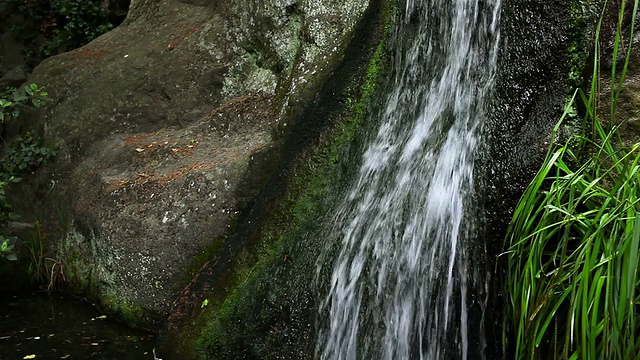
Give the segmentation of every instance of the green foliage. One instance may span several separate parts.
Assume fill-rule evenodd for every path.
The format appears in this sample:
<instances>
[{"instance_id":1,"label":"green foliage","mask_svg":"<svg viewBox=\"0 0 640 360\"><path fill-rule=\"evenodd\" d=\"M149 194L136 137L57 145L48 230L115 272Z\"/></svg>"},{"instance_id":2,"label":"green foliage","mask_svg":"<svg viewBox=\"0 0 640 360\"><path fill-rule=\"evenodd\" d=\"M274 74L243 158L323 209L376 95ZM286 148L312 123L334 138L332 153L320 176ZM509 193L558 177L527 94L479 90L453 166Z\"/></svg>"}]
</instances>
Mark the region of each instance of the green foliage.
<instances>
[{"instance_id":1,"label":"green foliage","mask_svg":"<svg viewBox=\"0 0 640 360\"><path fill-rule=\"evenodd\" d=\"M47 257L45 241L46 237L42 230L40 222L36 221L31 231L29 231L28 237L22 241L29 254L29 266L27 270L28 278L35 284L47 284L47 291L51 292L59 287L62 283L66 282L64 271L63 263L59 260Z\"/></svg>"},{"instance_id":2,"label":"green foliage","mask_svg":"<svg viewBox=\"0 0 640 360\"><path fill-rule=\"evenodd\" d=\"M12 224L19 216L13 212L7 198L7 192L11 183L19 183L22 179L20 175L31 172L52 159L58 151L54 148L44 146L42 139L36 137L30 132L17 138L14 143L0 160L0 259L16 260L15 245L17 238L12 231ZM4 94L0 95L0 116L1 124L5 125L10 121L17 119L20 115L22 110L27 107L39 107L46 102L48 93L34 83L19 90L10 88L6 90ZM32 266L43 266L44 261L43 256L36 256L37 241L33 241L33 247L27 244L33 258L39 260ZM41 245L39 253L44 253Z\"/></svg>"},{"instance_id":3,"label":"green foliage","mask_svg":"<svg viewBox=\"0 0 640 360\"><path fill-rule=\"evenodd\" d=\"M588 95L581 90L576 91L554 132L558 131L560 124L570 113L575 101L580 101L585 109L585 122L591 130L577 137L577 145L552 147L542 167L525 192L516 208L508 233L508 265L506 290L511 312L510 320L515 328L515 359L637 359L640 355L640 317L640 277L638 271L638 260L640 253L640 143L627 148L617 141L619 128L612 126L612 119L603 123L598 116L597 98L598 92L599 39L597 34L592 85ZM612 68L611 118L625 78L631 49L630 44L623 69L619 74ZM622 15L626 6L622 3L614 53L616 59L620 44ZM638 10L638 0L634 1L633 20Z\"/></svg>"},{"instance_id":4,"label":"green foliage","mask_svg":"<svg viewBox=\"0 0 640 360\"><path fill-rule=\"evenodd\" d=\"M57 153L57 148L44 146L42 138L35 137L33 132L29 132L24 135L16 139L15 144L10 148L6 157L0 161L0 166L2 171L9 174L16 174L20 173L31 172L37 168L53 159Z\"/></svg>"},{"instance_id":5,"label":"green foliage","mask_svg":"<svg viewBox=\"0 0 640 360\"><path fill-rule=\"evenodd\" d=\"M10 177L5 181L0 180L0 259L4 259L13 261L17 259L17 257L14 249L17 237L12 234L11 223L19 217L11 211L12 208L6 198L6 189L8 189L10 183L15 183L21 181L21 179L16 177Z\"/></svg>"},{"instance_id":6,"label":"green foliage","mask_svg":"<svg viewBox=\"0 0 640 360\"><path fill-rule=\"evenodd\" d=\"M38 84L33 83L28 86L25 86L19 90L14 88L7 88L4 93L0 94L0 123L5 124L18 117L24 108L30 106L38 108L46 102L48 94L44 89L44 87L38 87Z\"/></svg>"},{"instance_id":7,"label":"green foliage","mask_svg":"<svg viewBox=\"0 0 640 360\"><path fill-rule=\"evenodd\" d=\"M13 176L30 172L49 161L56 155L57 151L56 147L50 147L44 146L43 140L35 136L33 132L29 132L17 138L13 144L8 150L4 157L0 158L0 178L5 180ZM48 93L41 87L34 83L25 86L19 90L12 88L8 88L4 94L0 95L0 121L4 125L20 116L22 110L27 107L32 107L37 108L43 105L48 99Z\"/></svg>"},{"instance_id":8,"label":"green foliage","mask_svg":"<svg viewBox=\"0 0 640 360\"><path fill-rule=\"evenodd\" d=\"M36 49L30 49L39 55L47 57L53 55L80 47L113 28L101 6L102 1L98 0L8 0L26 19L33 21L40 34L46 40Z\"/></svg>"},{"instance_id":9,"label":"green foliage","mask_svg":"<svg viewBox=\"0 0 640 360\"><path fill-rule=\"evenodd\" d=\"M0 235L0 257L8 260L13 261L17 260L17 256L14 250L16 237L5 237L4 235Z\"/></svg>"},{"instance_id":10,"label":"green foliage","mask_svg":"<svg viewBox=\"0 0 640 360\"><path fill-rule=\"evenodd\" d=\"M67 51L84 45L100 35L110 30L114 26L107 20L106 16L100 7L100 1L76 0L59 0L51 2L52 11L52 15L55 19L57 25L52 31L52 37L42 48L42 54L46 56L54 55L62 51Z\"/></svg>"},{"instance_id":11,"label":"green foliage","mask_svg":"<svg viewBox=\"0 0 640 360\"><path fill-rule=\"evenodd\" d=\"M29 278L36 283L44 283L48 277L45 254L44 238L42 233L40 224L36 221L34 231L30 233L30 238L26 241L24 243L29 252L30 260L28 271Z\"/></svg>"}]
</instances>

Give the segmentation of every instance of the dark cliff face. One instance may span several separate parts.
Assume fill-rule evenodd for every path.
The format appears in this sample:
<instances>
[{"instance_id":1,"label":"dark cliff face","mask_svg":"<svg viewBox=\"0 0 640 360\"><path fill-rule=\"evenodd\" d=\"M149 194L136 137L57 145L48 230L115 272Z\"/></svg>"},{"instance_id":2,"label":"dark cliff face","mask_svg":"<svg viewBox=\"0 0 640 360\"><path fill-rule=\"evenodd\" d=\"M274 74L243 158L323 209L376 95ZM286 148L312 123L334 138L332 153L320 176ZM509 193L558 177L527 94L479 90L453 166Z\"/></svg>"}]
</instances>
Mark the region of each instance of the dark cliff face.
<instances>
[{"instance_id":1,"label":"dark cliff face","mask_svg":"<svg viewBox=\"0 0 640 360\"><path fill-rule=\"evenodd\" d=\"M530 173L546 150L545 142L563 109L571 85L568 80L570 69L570 59L569 48L571 40L572 4L564 1L526 2L513 0L504 2L501 27L502 38L495 100L489 122L486 127L488 154L492 162L489 166L495 172L489 181L494 182L498 179L507 184L511 184L525 173Z\"/></svg>"},{"instance_id":2,"label":"dark cliff face","mask_svg":"<svg viewBox=\"0 0 640 360\"><path fill-rule=\"evenodd\" d=\"M575 88L582 85L581 78L591 47L598 15L598 1L530 1L506 0L503 5L501 29L502 41L498 62L498 70L494 101L490 110L489 122L485 127L485 149L480 156L482 177L487 198L487 212L493 219L491 223L509 221L508 213L499 213L512 207L523 189L536 172L548 148L551 132L563 113L565 105Z\"/></svg>"},{"instance_id":3,"label":"dark cliff face","mask_svg":"<svg viewBox=\"0 0 640 360\"><path fill-rule=\"evenodd\" d=\"M508 0L503 3L501 28L502 42L498 62L495 96L485 128L484 148L479 157L478 175L481 184L479 198L484 207L481 238L488 254L487 271L494 274L491 279L488 315L487 338L500 339L502 330L501 315L504 309L501 301L501 262L498 256L503 250L505 234L514 207L524 189L536 173L548 150L552 131L562 115L566 104L576 87L582 85L581 76L591 49L598 13L599 1L533 1ZM501 344L496 341L488 350L489 358L496 358L503 350ZM570 134L576 126L576 119L567 119L563 128L564 135Z\"/></svg>"}]
</instances>

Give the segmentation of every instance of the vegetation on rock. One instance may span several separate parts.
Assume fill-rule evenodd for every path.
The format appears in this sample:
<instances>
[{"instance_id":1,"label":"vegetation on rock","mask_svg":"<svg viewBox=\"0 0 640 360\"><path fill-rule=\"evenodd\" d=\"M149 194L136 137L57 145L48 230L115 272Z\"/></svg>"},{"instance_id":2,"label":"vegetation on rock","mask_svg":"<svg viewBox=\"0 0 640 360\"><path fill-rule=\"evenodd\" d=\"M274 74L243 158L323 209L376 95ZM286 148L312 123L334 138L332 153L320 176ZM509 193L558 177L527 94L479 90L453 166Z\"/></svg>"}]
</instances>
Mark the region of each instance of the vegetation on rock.
<instances>
[{"instance_id":1,"label":"vegetation on rock","mask_svg":"<svg viewBox=\"0 0 640 360\"><path fill-rule=\"evenodd\" d=\"M588 92L578 89L568 105L554 133L558 131L563 120L573 112L575 101L584 110L586 131L560 146L553 144L542 167L523 195L515 211L508 233L508 261L506 291L511 313L507 318L506 329L515 328L515 359L541 359L552 358L575 359L636 359L640 353L640 314L637 307L640 302L640 276L638 272L640 249L640 143L628 147L620 141L619 128L609 119L601 119L598 99L601 19L596 34L595 53L591 87ZM626 1L621 2L613 52L614 60L624 51L627 55L620 72L616 70L616 60L611 71L612 87L609 107L613 116L628 68L632 42L623 47L621 38L632 39L639 0L635 0L630 8L625 9ZM630 34L622 34L625 11L631 11Z\"/></svg>"},{"instance_id":2,"label":"vegetation on rock","mask_svg":"<svg viewBox=\"0 0 640 360\"><path fill-rule=\"evenodd\" d=\"M45 101L48 94L44 89L35 84L33 83L18 90L14 88L7 88L4 93L0 93L0 124L4 126L13 119L17 118L25 107L40 107Z\"/></svg>"},{"instance_id":3,"label":"vegetation on rock","mask_svg":"<svg viewBox=\"0 0 640 360\"><path fill-rule=\"evenodd\" d=\"M27 133L15 139L10 146L6 143L0 162L0 258L8 260L17 260L15 246L18 238L15 234L14 223L19 217L14 211L7 198L10 185L20 182L24 176L31 173L38 167L53 159L58 151L55 147L45 146L43 139L38 137L32 132ZM0 97L0 124L2 128L0 137L4 143L5 129L9 122L17 120L25 109L30 107L37 108L43 105L47 99L47 92L36 84L31 84L20 89L7 89ZM42 244L37 241L33 241L26 246L29 248L33 262L30 269L36 269L44 263L43 251L36 251L37 247L42 248ZM33 270L34 274L40 274L45 272Z\"/></svg>"},{"instance_id":4,"label":"vegetation on rock","mask_svg":"<svg viewBox=\"0 0 640 360\"><path fill-rule=\"evenodd\" d=\"M7 181L0 180L0 258L12 261L17 260L17 256L14 250L17 238L13 233L10 225L12 221L18 218L17 214L13 213L12 208L6 198L6 193L10 183L15 183L21 181L21 178L11 177L6 180Z\"/></svg>"},{"instance_id":5,"label":"vegetation on rock","mask_svg":"<svg viewBox=\"0 0 640 360\"><path fill-rule=\"evenodd\" d=\"M387 1L383 8L381 38L375 48L370 49L366 71L357 82L345 89L342 95L346 101L337 122L322 138L302 162L297 164L294 177L287 186L286 194L273 210L262 231L262 248L258 251L257 262L243 261L238 267L231 292L222 301L210 302L205 314L209 319L197 342L197 357L204 359L226 359L250 357L269 359L277 357L302 358L309 356L315 344L314 330L310 327L315 313L313 269L316 261L318 248L323 245L319 217L324 217L335 199L331 193L345 180L345 174L352 170L348 167L350 144L357 140L357 130L367 118L378 93L388 60L387 40L392 31L392 24L395 20L396 1ZM288 282L282 282L282 276L287 276Z\"/></svg>"}]
</instances>

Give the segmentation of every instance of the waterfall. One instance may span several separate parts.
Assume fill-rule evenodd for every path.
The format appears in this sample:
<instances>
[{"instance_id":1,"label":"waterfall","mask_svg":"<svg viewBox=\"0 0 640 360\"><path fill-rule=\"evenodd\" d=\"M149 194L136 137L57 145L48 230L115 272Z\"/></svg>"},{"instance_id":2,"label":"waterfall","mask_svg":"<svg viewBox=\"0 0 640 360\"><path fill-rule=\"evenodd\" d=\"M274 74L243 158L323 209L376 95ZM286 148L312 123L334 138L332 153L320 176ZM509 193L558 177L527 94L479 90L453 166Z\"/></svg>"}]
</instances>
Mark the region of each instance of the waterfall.
<instances>
[{"instance_id":1,"label":"waterfall","mask_svg":"<svg viewBox=\"0 0 640 360\"><path fill-rule=\"evenodd\" d=\"M480 320L469 315L469 301L482 305L476 295L486 293L484 282L475 280L480 272L474 265L475 250L471 250L478 209L473 206L474 184L474 161L494 80L499 36L500 0L404 0L392 43L394 48L392 67L384 100L365 148L360 167L331 225L337 249L332 261L319 264L319 272L328 265L331 278L321 302L318 353L321 359L332 360L377 359L452 359L483 358L483 335L478 333L482 326L472 322Z\"/></svg>"}]
</instances>

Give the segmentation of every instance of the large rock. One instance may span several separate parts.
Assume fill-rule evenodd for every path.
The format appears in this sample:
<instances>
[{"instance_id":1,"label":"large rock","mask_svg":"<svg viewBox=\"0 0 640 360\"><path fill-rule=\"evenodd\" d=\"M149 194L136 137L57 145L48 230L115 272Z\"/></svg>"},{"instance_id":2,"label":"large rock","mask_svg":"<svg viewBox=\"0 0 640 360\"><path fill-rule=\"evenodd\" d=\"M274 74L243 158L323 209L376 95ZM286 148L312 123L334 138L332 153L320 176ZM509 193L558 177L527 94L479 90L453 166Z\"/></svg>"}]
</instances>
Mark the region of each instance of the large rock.
<instances>
[{"instance_id":1,"label":"large rock","mask_svg":"<svg viewBox=\"0 0 640 360\"><path fill-rule=\"evenodd\" d=\"M283 142L294 121L341 59L353 29L367 8L369 2L347 0L320 2L313 0L210 1L134 0L125 23L82 48L45 60L28 80L46 87L53 101L38 121L47 137L61 148L56 162L28 185L38 190L27 195L21 203L33 205L51 233L60 230L56 256L64 263L67 280L101 299L103 303L142 324L149 324L149 314L166 316L170 305L204 259L196 260L203 251L215 247L234 227L238 216L248 209L278 161Z\"/></svg>"},{"instance_id":2,"label":"large rock","mask_svg":"<svg viewBox=\"0 0 640 360\"><path fill-rule=\"evenodd\" d=\"M27 79L27 75L25 71L19 66L17 66L7 72L4 76L0 77L0 89L5 89L8 87L12 87L16 88L23 84Z\"/></svg>"}]
</instances>

